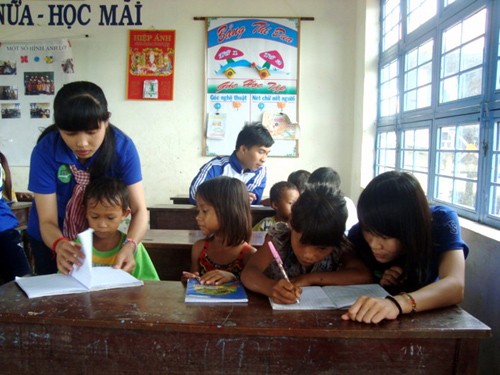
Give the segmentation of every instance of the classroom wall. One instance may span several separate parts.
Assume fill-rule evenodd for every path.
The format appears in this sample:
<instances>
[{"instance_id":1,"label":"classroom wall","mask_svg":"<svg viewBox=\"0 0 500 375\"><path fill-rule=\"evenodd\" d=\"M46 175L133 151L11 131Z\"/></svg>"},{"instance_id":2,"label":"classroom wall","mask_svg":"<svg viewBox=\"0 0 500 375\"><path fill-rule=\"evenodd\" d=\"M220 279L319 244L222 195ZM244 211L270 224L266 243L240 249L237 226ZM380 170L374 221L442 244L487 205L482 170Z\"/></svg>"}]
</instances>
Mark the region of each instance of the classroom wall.
<instances>
[{"instance_id":1,"label":"classroom wall","mask_svg":"<svg viewBox=\"0 0 500 375\"><path fill-rule=\"evenodd\" d=\"M318 167L328 165L334 167L341 174L343 191L356 202L362 188L373 176L373 155L376 112L379 0L252 0L149 0L144 2L141 10L142 26L132 27L122 26L102 27L93 22L87 26L53 27L0 26L0 41L64 37L71 38L78 79L92 81L103 87L108 99L113 122L133 138L141 156L147 205L170 203L169 197L178 194L187 194L191 179L209 158L202 156L202 121L204 102L204 74L205 22L192 20L197 16L314 17L314 21L303 21L301 27L299 110L301 133L298 158L270 158L267 163L269 170L267 193L272 184L287 177L290 172L297 169L313 170ZM174 101L126 101L126 71L128 32L129 28L140 29L176 29L175 84ZM498 332L498 288L484 288L497 280L499 239L498 230L490 237L480 234L482 229L464 229L464 237L471 247L471 253L467 262L467 284L464 307ZM498 370L498 361L494 356L498 349L498 338L484 341L481 354L481 374ZM12 174L18 192L27 189L29 167L12 167ZM93 8L105 3L126 4L120 1L86 0ZM46 2L25 1L34 5L46 6Z\"/></svg>"},{"instance_id":2,"label":"classroom wall","mask_svg":"<svg viewBox=\"0 0 500 375\"><path fill-rule=\"evenodd\" d=\"M376 5L377 1L325 0L304 1L298 0L256 0L249 2L226 0L152 0L142 3L141 18L144 25L136 27L116 26L103 28L93 20L87 27L75 24L71 27L27 26L2 26L0 40L30 40L43 38L66 37L71 39L76 67L76 79L93 81L104 88L112 114L111 121L132 137L140 153L143 170L147 205L170 203L169 197L178 194L187 194L190 182L202 164L210 159L202 156L202 129L204 98L204 71L205 25L203 21L195 21L192 17L201 16L314 17L314 21L302 21L300 34L299 119L301 130L298 158L275 157L268 159L269 177L266 195L273 183L287 178L289 173L299 168L311 170L326 165L334 167L342 177L342 189L356 200L359 190L362 159L359 141L362 135L363 107L363 93L365 62L365 11L369 2ZM126 71L128 32L129 28L140 29L176 29L174 101L126 101ZM12 171L17 190L27 190L29 167L13 167ZM88 4L95 8L104 1L88 0ZM369 172L372 165L365 163L365 167ZM120 1L113 2L122 5Z\"/></svg>"},{"instance_id":3,"label":"classroom wall","mask_svg":"<svg viewBox=\"0 0 500 375\"><path fill-rule=\"evenodd\" d=\"M499 253L500 245L498 233L492 230L488 231L488 235L480 235L476 223L471 223L466 220L461 220L463 240L469 245L470 251L466 263L466 283L464 300L461 306L492 329L492 337L483 340L481 344L479 374L500 374L500 333L500 292L498 286L498 278L500 266L500 258Z\"/></svg>"}]
</instances>

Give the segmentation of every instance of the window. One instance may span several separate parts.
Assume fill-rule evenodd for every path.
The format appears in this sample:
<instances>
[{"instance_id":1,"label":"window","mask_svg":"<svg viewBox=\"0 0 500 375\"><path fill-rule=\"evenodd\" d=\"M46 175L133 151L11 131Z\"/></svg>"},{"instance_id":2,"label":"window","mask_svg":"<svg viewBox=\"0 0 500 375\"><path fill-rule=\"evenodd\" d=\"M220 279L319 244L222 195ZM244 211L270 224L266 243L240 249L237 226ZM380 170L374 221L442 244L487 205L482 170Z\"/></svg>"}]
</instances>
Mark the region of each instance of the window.
<instances>
[{"instance_id":1,"label":"window","mask_svg":"<svg viewBox=\"0 0 500 375\"><path fill-rule=\"evenodd\" d=\"M491 178L490 197L491 195L489 210L489 214L498 219L500 219L500 123L497 121L494 128L494 139L493 158Z\"/></svg>"},{"instance_id":2,"label":"window","mask_svg":"<svg viewBox=\"0 0 500 375\"><path fill-rule=\"evenodd\" d=\"M378 137L378 141L379 147L377 155L377 168L381 174L382 173L390 170L394 170L396 165L396 132L392 131L387 131L385 132L379 132Z\"/></svg>"},{"instance_id":3,"label":"window","mask_svg":"<svg viewBox=\"0 0 500 375\"><path fill-rule=\"evenodd\" d=\"M441 58L440 86L440 102L448 102L454 100L462 99L470 96L481 95L482 91L482 79L484 59L484 39L486 20L486 8L482 10L458 23L443 32L443 38Z\"/></svg>"},{"instance_id":4,"label":"window","mask_svg":"<svg viewBox=\"0 0 500 375\"><path fill-rule=\"evenodd\" d=\"M476 204L478 168L478 155L479 123L467 123L460 125L450 125L439 127L438 131L436 151L436 157L435 198L441 201L452 204L461 206L468 209L473 210Z\"/></svg>"},{"instance_id":5,"label":"window","mask_svg":"<svg viewBox=\"0 0 500 375\"><path fill-rule=\"evenodd\" d=\"M386 116L398 113L399 109L398 80L398 63L396 60L391 62L382 68L380 74L380 82L381 80L380 89L380 110L382 115Z\"/></svg>"},{"instance_id":6,"label":"window","mask_svg":"<svg viewBox=\"0 0 500 375\"><path fill-rule=\"evenodd\" d=\"M383 18L382 29L382 39L383 49L385 50L394 45L400 40L401 31L400 2L399 0L387 0L385 3Z\"/></svg>"},{"instance_id":7,"label":"window","mask_svg":"<svg viewBox=\"0 0 500 375\"><path fill-rule=\"evenodd\" d=\"M431 106L432 62L433 40L425 42L405 55L405 59L404 104L405 111Z\"/></svg>"},{"instance_id":8,"label":"window","mask_svg":"<svg viewBox=\"0 0 500 375\"><path fill-rule=\"evenodd\" d=\"M436 0L408 0L407 11L407 32L410 33L416 29L430 19L436 14Z\"/></svg>"},{"instance_id":9,"label":"window","mask_svg":"<svg viewBox=\"0 0 500 375\"><path fill-rule=\"evenodd\" d=\"M375 173L379 174L389 170L399 170L411 173L419 180L431 203L450 206L462 216L500 229L500 2L493 0L381 0L381 38L379 66L379 104L376 141Z\"/></svg>"},{"instance_id":10,"label":"window","mask_svg":"<svg viewBox=\"0 0 500 375\"><path fill-rule=\"evenodd\" d=\"M425 192L427 192L429 161L429 132L428 128L424 128L420 129L409 129L402 132L401 159L401 170L411 173L418 179Z\"/></svg>"}]
</instances>

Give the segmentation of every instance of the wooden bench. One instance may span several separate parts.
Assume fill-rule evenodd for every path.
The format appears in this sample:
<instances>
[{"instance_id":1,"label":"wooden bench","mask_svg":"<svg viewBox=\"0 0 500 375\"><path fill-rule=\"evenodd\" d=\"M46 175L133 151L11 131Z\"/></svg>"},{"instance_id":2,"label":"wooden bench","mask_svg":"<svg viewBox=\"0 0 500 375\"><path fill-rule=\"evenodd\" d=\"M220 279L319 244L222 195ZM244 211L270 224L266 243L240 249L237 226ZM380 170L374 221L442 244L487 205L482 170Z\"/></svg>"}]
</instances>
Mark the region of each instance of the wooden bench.
<instances>
[{"instance_id":1,"label":"wooden bench","mask_svg":"<svg viewBox=\"0 0 500 375\"><path fill-rule=\"evenodd\" d=\"M200 230L185 230L149 229L142 242L149 254L153 262L161 280L180 280L182 271L189 271L191 267L191 249L194 242L205 237ZM250 243L255 247L261 246L264 242L266 232L253 232Z\"/></svg>"}]
</instances>

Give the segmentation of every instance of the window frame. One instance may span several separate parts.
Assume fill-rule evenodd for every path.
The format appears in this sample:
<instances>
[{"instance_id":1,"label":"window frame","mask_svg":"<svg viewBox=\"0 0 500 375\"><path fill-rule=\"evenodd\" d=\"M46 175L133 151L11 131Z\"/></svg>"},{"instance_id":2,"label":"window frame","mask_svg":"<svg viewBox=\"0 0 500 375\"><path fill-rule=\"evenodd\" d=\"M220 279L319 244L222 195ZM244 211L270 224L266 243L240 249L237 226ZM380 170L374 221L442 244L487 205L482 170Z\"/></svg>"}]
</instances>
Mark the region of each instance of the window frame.
<instances>
[{"instance_id":1,"label":"window frame","mask_svg":"<svg viewBox=\"0 0 500 375\"><path fill-rule=\"evenodd\" d=\"M500 2L492 0L458 0L446 7L443 0L437 0L437 14L409 34L406 34L406 10L407 0L400 0L401 28L401 40L383 52L381 31L381 41L379 47L378 83L377 120L375 139L375 160L374 171L377 176L381 171L379 164L379 133L392 130L396 131L396 153L395 170L404 170L402 151L404 131L420 128L427 128L429 132L429 164L426 191L430 204L446 205L454 209L461 216L500 229L500 218L489 214L490 201L495 199L492 189L491 173L493 165L493 146L494 128L496 122L500 123L500 88L495 90L500 62L500 48L499 44L500 24ZM474 14L482 9L486 9L486 19L482 67L482 85L480 94L448 102L440 103L439 92L441 84L442 44L444 31ZM474 121L479 123L479 137L475 205L473 209L443 201L437 198L436 184L437 174L437 144L438 130L447 124L461 124ZM405 60L406 54L431 39L433 40L431 104L429 107L417 108L405 111L404 105L405 95ZM398 66L398 112L389 116L381 116L380 72L383 67L396 59ZM383 8L387 0L381 0L380 29L383 30Z\"/></svg>"}]
</instances>

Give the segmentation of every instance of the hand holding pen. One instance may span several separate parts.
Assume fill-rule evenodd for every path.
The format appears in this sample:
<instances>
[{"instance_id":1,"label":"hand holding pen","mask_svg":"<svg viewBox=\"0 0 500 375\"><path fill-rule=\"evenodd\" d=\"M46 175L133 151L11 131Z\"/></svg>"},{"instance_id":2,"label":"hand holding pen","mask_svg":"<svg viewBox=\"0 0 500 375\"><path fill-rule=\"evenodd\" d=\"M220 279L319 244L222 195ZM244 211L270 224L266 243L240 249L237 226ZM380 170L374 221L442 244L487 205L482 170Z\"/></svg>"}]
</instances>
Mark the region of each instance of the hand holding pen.
<instances>
[{"instance_id":1,"label":"hand holding pen","mask_svg":"<svg viewBox=\"0 0 500 375\"><path fill-rule=\"evenodd\" d=\"M281 258L276 249L271 241L270 242L269 240L268 245L273 256L279 267L282 274L284 278L289 284L293 285L290 281L286 272L283 266L283 263ZM296 297L296 303L300 303L300 301L298 297Z\"/></svg>"}]
</instances>

